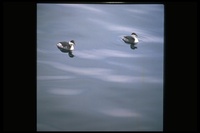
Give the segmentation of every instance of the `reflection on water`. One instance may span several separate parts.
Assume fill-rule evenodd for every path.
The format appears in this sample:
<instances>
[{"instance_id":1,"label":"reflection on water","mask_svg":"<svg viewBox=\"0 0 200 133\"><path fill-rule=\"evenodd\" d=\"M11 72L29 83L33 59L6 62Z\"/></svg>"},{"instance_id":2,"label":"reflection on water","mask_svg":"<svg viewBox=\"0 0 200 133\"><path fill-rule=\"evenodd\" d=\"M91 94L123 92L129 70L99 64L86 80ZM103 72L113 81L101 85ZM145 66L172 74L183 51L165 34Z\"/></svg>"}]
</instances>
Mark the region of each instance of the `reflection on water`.
<instances>
[{"instance_id":1,"label":"reflection on water","mask_svg":"<svg viewBox=\"0 0 200 133\"><path fill-rule=\"evenodd\" d=\"M163 131L163 76L164 26L164 6L160 4L141 5L137 4L58 4L38 4L37 7L37 130L40 131ZM70 59L67 54L61 52L57 49L56 44L61 41L68 41L73 39L76 43L74 53L75 57ZM133 32L137 33L139 41L137 45L137 49L132 50L129 45L124 43L121 39L122 36L131 34Z\"/></svg>"},{"instance_id":2,"label":"reflection on water","mask_svg":"<svg viewBox=\"0 0 200 133\"><path fill-rule=\"evenodd\" d=\"M117 117L140 117L140 114L138 113L133 112L133 110L131 110L120 108L115 108L113 109L109 110L111 109L103 110L102 111L103 113L110 116Z\"/></svg>"},{"instance_id":3,"label":"reflection on water","mask_svg":"<svg viewBox=\"0 0 200 133\"><path fill-rule=\"evenodd\" d=\"M67 89L63 88L65 89L59 88L55 88L50 91L50 92L57 95L76 95L81 93L81 90L69 89Z\"/></svg>"}]
</instances>

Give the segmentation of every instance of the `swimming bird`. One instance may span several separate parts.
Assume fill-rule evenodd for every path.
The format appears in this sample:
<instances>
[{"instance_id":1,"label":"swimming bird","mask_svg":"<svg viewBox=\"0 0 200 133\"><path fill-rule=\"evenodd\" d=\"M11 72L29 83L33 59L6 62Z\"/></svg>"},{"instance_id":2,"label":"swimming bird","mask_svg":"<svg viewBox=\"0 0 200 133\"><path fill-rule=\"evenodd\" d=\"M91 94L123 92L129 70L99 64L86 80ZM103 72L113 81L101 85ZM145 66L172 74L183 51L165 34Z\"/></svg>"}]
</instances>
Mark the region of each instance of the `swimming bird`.
<instances>
[{"instance_id":1,"label":"swimming bird","mask_svg":"<svg viewBox=\"0 0 200 133\"><path fill-rule=\"evenodd\" d=\"M130 44L131 49L135 49L138 47L135 46L139 41L137 37L138 37L136 33L132 33L131 36L123 36L122 40L126 43L129 44Z\"/></svg>"},{"instance_id":2,"label":"swimming bird","mask_svg":"<svg viewBox=\"0 0 200 133\"><path fill-rule=\"evenodd\" d=\"M71 57L71 58L75 56L72 54L72 52L74 49L75 42L76 41L72 40L68 42L67 42L64 41L60 42L57 44L56 45L59 50L64 53L68 53L69 57Z\"/></svg>"}]
</instances>

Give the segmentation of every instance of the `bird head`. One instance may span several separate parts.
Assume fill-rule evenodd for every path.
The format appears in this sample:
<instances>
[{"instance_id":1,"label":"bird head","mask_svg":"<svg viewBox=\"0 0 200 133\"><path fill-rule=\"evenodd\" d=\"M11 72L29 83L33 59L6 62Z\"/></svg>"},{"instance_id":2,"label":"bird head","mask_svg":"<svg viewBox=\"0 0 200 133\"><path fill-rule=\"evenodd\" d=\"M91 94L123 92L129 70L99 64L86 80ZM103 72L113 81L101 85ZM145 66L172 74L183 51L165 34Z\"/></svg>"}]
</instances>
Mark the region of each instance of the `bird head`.
<instances>
[{"instance_id":1,"label":"bird head","mask_svg":"<svg viewBox=\"0 0 200 133\"><path fill-rule=\"evenodd\" d=\"M135 33L130 34L133 35L137 36L137 34Z\"/></svg>"}]
</instances>

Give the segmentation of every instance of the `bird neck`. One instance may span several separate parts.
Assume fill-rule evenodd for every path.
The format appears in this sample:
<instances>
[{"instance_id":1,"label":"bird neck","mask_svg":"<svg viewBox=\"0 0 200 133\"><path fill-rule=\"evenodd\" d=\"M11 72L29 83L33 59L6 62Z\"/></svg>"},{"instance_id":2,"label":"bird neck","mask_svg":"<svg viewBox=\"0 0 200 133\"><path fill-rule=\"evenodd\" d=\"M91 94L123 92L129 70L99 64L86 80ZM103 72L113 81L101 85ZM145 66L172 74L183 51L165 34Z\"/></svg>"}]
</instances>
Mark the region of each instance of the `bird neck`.
<instances>
[{"instance_id":1,"label":"bird neck","mask_svg":"<svg viewBox=\"0 0 200 133\"><path fill-rule=\"evenodd\" d=\"M136 35L130 35L135 39L135 43L138 43L139 41Z\"/></svg>"},{"instance_id":2,"label":"bird neck","mask_svg":"<svg viewBox=\"0 0 200 133\"><path fill-rule=\"evenodd\" d=\"M72 45L71 44L70 50L74 50L74 46Z\"/></svg>"},{"instance_id":3,"label":"bird neck","mask_svg":"<svg viewBox=\"0 0 200 133\"><path fill-rule=\"evenodd\" d=\"M73 44L70 40L69 43L70 46L74 45L74 42Z\"/></svg>"},{"instance_id":4,"label":"bird neck","mask_svg":"<svg viewBox=\"0 0 200 133\"><path fill-rule=\"evenodd\" d=\"M73 43L69 41L70 49L70 50L74 50L74 43Z\"/></svg>"}]
</instances>

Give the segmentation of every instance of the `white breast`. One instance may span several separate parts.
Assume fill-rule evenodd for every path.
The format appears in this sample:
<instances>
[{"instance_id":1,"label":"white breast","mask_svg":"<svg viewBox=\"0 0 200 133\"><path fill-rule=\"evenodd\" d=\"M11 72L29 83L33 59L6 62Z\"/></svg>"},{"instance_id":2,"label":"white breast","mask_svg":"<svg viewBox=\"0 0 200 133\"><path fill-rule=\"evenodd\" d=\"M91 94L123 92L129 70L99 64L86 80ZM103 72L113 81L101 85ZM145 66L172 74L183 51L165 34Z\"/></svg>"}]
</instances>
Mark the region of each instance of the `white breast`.
<instances>
[{"instance_id":1,"label":"white breast","mask_svg":"<svg viewBox=\"0 0 200 133\"><path fill-rule=\"evenodd\" d=\"M70 50L74 50L74 43L73 43L69 41L69 43L70 47L71 45Z\"/></svg>"},{"instance_id":2,"label":"white breast","mask_svg":"<svg viewBox=\"0 0 200 133\"><path fill-rule=\"evenodd\" d=\"M138 43L139 41L136 37L135 39L135 43Z\"/></svg>"},{"instance_id":3,"label":"white breast","mask_svg":"<svg viewBox=\"0 0 200 133\"><path fill-rule=\"evenodd\" d=\"M70 48L70 50L74 50L74 46L72 45Z\"/></svg>"},{"instance_id":4,"label":"white breast","mask_svg":"<svg viewBox=\"0 0 200 133\"><path fill-rule=\"evenodd\" d=\"M136 40L133 42L138 43L139 42L138 38L134 35L131 36Z\"/></svg>"}]
</instances>

